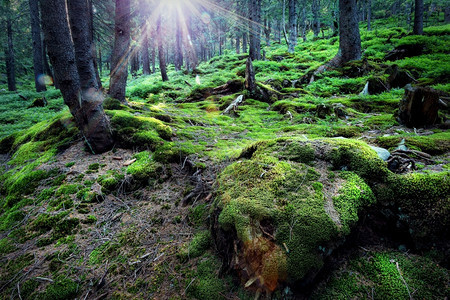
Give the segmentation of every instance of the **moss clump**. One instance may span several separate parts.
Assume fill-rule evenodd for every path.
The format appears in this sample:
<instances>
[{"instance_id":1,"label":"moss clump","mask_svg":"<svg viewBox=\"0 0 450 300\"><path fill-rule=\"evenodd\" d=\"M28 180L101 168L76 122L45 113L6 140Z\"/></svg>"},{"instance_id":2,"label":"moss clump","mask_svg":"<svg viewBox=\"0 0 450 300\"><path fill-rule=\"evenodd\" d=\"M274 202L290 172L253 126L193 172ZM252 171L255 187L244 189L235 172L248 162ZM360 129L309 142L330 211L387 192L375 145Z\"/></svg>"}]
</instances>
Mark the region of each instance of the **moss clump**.
<instances>
[{"instance_id":1,"label":"moss clump","mask_svg":"<svg viewBox=\"0 0 450 300\"><path fill-rule=\"evenodd\" d=\"M14 251L16 248L13 243L9 238L2 238L4 239L0 239L0 254L7 254Z\"/></svg>"},{"instance_id":2,"label":"moss clump","mask_svg":"<svg viewBox=\"0 0 450 300\"><path fill-rule=\"evenodd\" d=\"M411 254L406 254L398 252L371 252L371 254L351 260L347 266L333 273L330 280L325 284L319 287L312 295L312 299L346 299L365 298L370 294L375 299L409 299L411 294L418 299L438 299L445 298L449 291L448 286L449 277L448 270L441 267L429 259Z\"/></svg>"},{"instance_id":3,"label":"moss clump","mask_svg":"<svg viewBox=\"0 0 450 300\"><path fill-rule=\"evenodd\" d=\"M122 181L124 180L125 176L118 171L116 170L108 170L106 174L102 175L97 178L97 182L102 186L102 192L105 193L110 193L118 189Z\"/></svg>"},{"instance_id":4,"label":"moss clump","mask_svg":"<svg viewBox=\"0 0 450 300\"><path fill-rule=\"evenodd\" d=\"M450 207L448 195L450 194L450 171L436 173L412 173L404 175L392 174L387 179L385 184L376 186L374 189L375 194L379 202L389 207L393 205L399 208L394 211L398 214L400 221L408 226L411 236L419 248L425 248L431 245L448 248L448 231L446 230L450 225Z\"/></svg>"},{"instance_id":5,"label":"moss clump","mask_svg":"<svg viewBox=\"0 0 450 300\"><path fill-rule=\"evenodd\" d=\"M133 115L132 113L125 111L119 111L117 110L108 112L111 118L111 124L117 139L120 145L126 147L136 147L140 149L147 148L154 149L163 139L170 140L172 136L172 130L170 126L165 125L162 121L155 118L141 115Z\"/></svg>"},{"instance_id":6,"label":"moss clump","mask_svg":"<svg viewBox=\"0 0 450 300\"><path fill-rule=\"evenodd\" d=\"M130 174L135 181L140 184L148 184L150 185L160 179L163 172L163 166L159 163L153 160L152 155L149 151L144 151L133 155L136 161L127 168L127 173Z\"/></svg>"},{"instance_id":7,"label":"moss clump","mask_svg":"<svg viewBox=\"0 0 450 300\"><path fill-rule=\"evenodd\" d=\"M343 227L344 233L349 234L352 225L354 225L358 220L358 212L360 208L366 206L375 202L375 198L371 189L360 177L353 173L349 172L341 172L340 177L346 181L339 190L337 196L333 198L333 202L336 209L340 216L340 221Z\"/></svg>"},{"instance_id":8,"label":"moss clump","mask_svg":"<svg viewBox=\"0 0 450 300\"><path fill-rule=\"evenodd\" d=\"M42 299L42 300L46 299L59 300L74 299L77 297L79 289L79 285L75 282L68 278L61 278L52 283L46 287L45 291L38 296L38 299Z\"/></svg>"},{"instance_id":9,"label":"moss clump","mask_svg":"<svg viewBox=\"0 0 450 300\"><path fill-rule=\"evenodd\" d=\"M225 295L229 289L229 280L219 278L218 269L219 271L221 265L220 261L216 258L209 255L205 255L199 263L196 271L193 275L196 280L192 282L186 291L188 295L195 299L204 300L221 300L226 298L222 295ZM191 282L190 281L185 284L187 285Z\"/></svg>"},{"instance_id":10,"label":"moss clump","mask_svg":"<svg viewBox=\"0 0 450 300\"><path fill-rule=\"evenodd\" d=\"M200 256L204 254L207 249L211 246L211 234L209 230L205 230L196 234L191 242L183 247L182 248L179 254L180 260L185 261L191 258L195 258Z\"/></svg>"}]
</instances>

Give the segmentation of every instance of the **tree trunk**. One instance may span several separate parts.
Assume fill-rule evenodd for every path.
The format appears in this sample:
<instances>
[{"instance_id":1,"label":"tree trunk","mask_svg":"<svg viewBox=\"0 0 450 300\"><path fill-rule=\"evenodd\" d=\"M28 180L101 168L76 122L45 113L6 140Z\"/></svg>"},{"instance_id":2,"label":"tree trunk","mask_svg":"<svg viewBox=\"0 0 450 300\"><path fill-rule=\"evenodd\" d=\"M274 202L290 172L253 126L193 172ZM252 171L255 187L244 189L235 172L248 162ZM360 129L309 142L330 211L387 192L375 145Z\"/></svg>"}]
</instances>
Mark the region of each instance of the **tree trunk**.
<instances>
[{"instance_id":1,"label":"tree trunk","mask_svg":"<svg viewBox=\"0 0 450 300\"><path fill-rule=\"evenodd\" d=\"M297 45L297 38L298 34L297 33L297 19L296 4L296 0L289 0L288 4L289 8L289 37L288 52L293 54L295 50L295 46Z\"/></svg>"},{"instance_id":2,"label":"tree trunk","mask_svg":"<svg viewBox=\"0 0 450 300\"><path fill-rule=\"evenodd\" d=\"M305 42L307 41L306 34L306 8L304 7L300 16L300 21L301 35L304 43Z\"/></svg>"},{"instance_id":3,"label":"tree trunk","mask_svg":"<svg viewBox=\"0 0 450 300\"><path fill-rule=\"evenodd\" d=\"M183 65L183 58L182 41L183 43L182 27L179 14L176 14L176 33L175 54L175 70L180 71Z\"/></svg>"},{"instance_id":4,"label":"tree trunk","mask_svg":"<svg viewBox=\"0 0 450 300\"><path fill-rule=\"evenodd\" d=\"M271 24L270 20L266 17L264 20L264 34L265 32L266 45L269 46L271 45L270 39L271 29Z\"/></svg>"},{"instance_id":5,"label":"tree trunk","mask_svg":"<svg viewBox=\"0 0 450 300\"><path fill-rule=\"evenodd\" d=\"M372 7L372 0L367 0L368 4L367 2L367 30L370 31L371 31L371 23Z\"/></svg>"},{"instance_id":6,"label":"tree trunk","mask_svg":"<svg viewBox=\"0 0 450 300\"><path fill-rule=\"evenodd\" d=\"M236 50L236 54L240 54L240 36L241 34L239 30L237 30L236 35L236 40L235 44Z\"/></svg>"},{"instance_id":7,"label":"tree trunk","mask_svg":"<svg viewBox=\"0 0 450 300\"><path fill-rule=\"evenodd\" d=\"M361 58L361 42L359 30L358 17L356 2L356 0L339 0L339 8L340 14L339 23L339 31L340 35L338 59L338 65L352 60L357 60Z\"/></svg>"},{"instance_id":8,"label":"tree trunk","mask_svg":"<svg viewBox=\"0 0 450 300\"><path fill-rule=\"evenodd\" d=\"M159 63L162 80L163 81L167 81L169 80L167 75L166 66L165 54L164 50L162 33L161 26L161 16L159 16L157 22L156 26L158 45L158 51Z\"/></svg>"},{"instance_id":9,"label":"tree trunk","mask_svg":"<svg viewBox=\"0 0 450 300\"><path fill-rule=\"evenodd\" d=\"M95 153L99 153L107 151L111 149L113 145L113 140L108 120L103 110L102 105L103 98L101 93L91 92L91 88L95 89L97 83L94 72L91 52L88 49L87 54L79 53L80 49L85 46L83 41L88 41L88 19L81 19L87 12L76 11L76 15L80 17L72 24L74 30L71 34L67 20L67 8L64 1L41 0L41 9L43 29L50 59L55 71L55 79L59 84L63 97L65 103L69 108L89 148ZM70 0L75 6L82 5L82 1ZM81 45L77 45L77 58L72 39ZM72 19L77 18L73 14Z\"/></svg>"},{"instance_id":10,"label":"tree trunk","mask_svg":"<svg viewBox=\"0 0 450 300\"><path fill-rule=\"evenodd\" d=\"M90 51L93 58L93 62L95 73L96 78L99 89L102 89L102 85L97 62L96 55L97 53L95 40L94 35L94 9L92 0L87 0L88 4L89 14L89 31Z\"/></svg>"},{"instance_id":11,"label":"tree trunk","mask_svg":"<svg viewBox=\"0 0 450 300\"><path fill-rule=\"evenodd\" d=\"M130 0L116 0L115 15L115 25L114 29L115 33L115 38L111 61L111 67L110 82L109 95L125 104L126 102L125 96L128 71L128 65L130 41L130 30L131 26L130 21Z\"/></svg>"},{"instance_id":12,"label":"tree trunk","mask_svg":"<svg viewBox=\"0 0 450 300\"><path fill-rule=\"evenodd\" d=\"M139 56L138 47L137 49L136 46L132 48L130 52L130 71L133 77L136 77L139 70Z\"/></svg>"},{"instance_id":13,"label":"tree trunk","mask_svg":"<svg viewBox=\"0 0 450 300\"><path fill-rule=\"evenodd\" d=\"M43 54L41 35L40 21L39 14L39 7L38 0L29 0L30 11L31 29L32 40L33 50L33 65L35 80L35 88L37 92L45 91L46 89L45 83L42 76L44 74L43 57L42 52Z\"/></svg>"},{"instance_id":14,"label":"tree trunk","mask_svg":"<svg viewBox=\"0 0 450 300\"><path fill-rule=\"evenodd\" d=\"M247 32L244 32L242 35L242 45L243 53L247 53L248 49L248 36Z\"/></svg>"},{"instance_id":15,"label":"tree trunk","mask_svg":"<svg viewBox=\"0 0 450 300\"><path fill-rule=\"evenodd\" d=\"M450 6L446 6L444 10L444 22L447 23L445 24L450 23Z\"/></svg>"},{"instance_id":16,"label":"tree trunk","mask_svg":"<svg viewBox=\"0 0 450 300\"><path fill-rule=\"evenodd\" d=\"M16 87L15 66L15 61L14 54L13 41L12 22L10 17L9 14L6 21L7 29L7 48L5 48L5 59L7 76L8 88L9 91L16 91Z\"/></svg>"},{"instance_id":17,"label":"tree trunk","mask_svg":"<svg viewBox=\"0 0 450 300\"><path fill-rule=\"evenodd\" d=\"M318 36L320 32L320 4L319 0L313 0L312 3L313 22L312 26L313 28L314 37L318 37ZM356 6L356 1L355 0L355 4ZM354 8L356 11L356 7Z\"/></svg>"},{"instance_id":18,"label":"tree trunk","mask_svg":"<svg viewBox=\"0 0 450 300\"><path fill-rule=\"evenodd\" d=\"M47 52L48 52L46 42L44 38L42 41L43 50L42 55L44 69L44 73L52 78L54 87L57 89L59 89L59 87L55 79L54 80L54 75L51 67L50 66L49 61L48 63Z\"/></svg>"},{"instance_id":19,"label":"tree trunk","mask_svg":"<svg viewBox=\"0 0 450 300\"><path fill-rule=\"evenodd\" d=\"M423 33L423 21L424 5L423 0L415 0L415 11L414 22L413 33L417 35L422 35Z\"/></svg>"}]
</instances>

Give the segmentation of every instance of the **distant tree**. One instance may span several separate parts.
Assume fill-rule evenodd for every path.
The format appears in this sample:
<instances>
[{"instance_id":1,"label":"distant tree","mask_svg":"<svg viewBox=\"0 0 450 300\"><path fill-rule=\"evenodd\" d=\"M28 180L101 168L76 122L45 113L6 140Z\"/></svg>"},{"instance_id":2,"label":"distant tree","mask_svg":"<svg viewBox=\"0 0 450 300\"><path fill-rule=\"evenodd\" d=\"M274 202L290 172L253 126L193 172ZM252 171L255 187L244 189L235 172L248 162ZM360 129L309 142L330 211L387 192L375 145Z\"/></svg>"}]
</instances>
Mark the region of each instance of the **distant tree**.
<instances>
[{"instance_id":1,"label":"distant tree","mask_svg":"<svg viewBox=\"0 0 450 300\"><path fill-rule=\"evenodd\" d=\"M288 1L289 11L289 25L288 23L289 31L288 52L290 53L294 53L295 46L297 45L297 39L298 35L297 28L297 17L296 0L290 0Z\"/></svg>"},{"instance_id":2,"label":"distant tree","mask_svg":"<svg viewBox=\"0 0 450 300\"><path fill-rule=\"evenodd\" d=\"M320 1L318 0L312 0L312 7L311 5L313 17L312 23L312 27L314 35L314 37L318 37L319 35L321 26L320 21Z\"/></svg>"},{"instance_id":3,"label":"distant tree","mask_svg":"<svg viewBox=\"0 0 450 300\"><path fill-rule=\"evenodd\" d=\"M85 1L69 0L69 9L64 1L40 0L40 5L44 35L47 46L49 57L54 68L55 78L59 85L65 103L69 108L81 133L92 152L99 153L110 150L114 144L108 120L102 108L103 94L95 91L97 82L90 48L86 49L88 54L79 53L80 49L85 46L86 41L89 41L88 22L84 5ZM68 21L67 11L71 12L70 18L72 30L71 32ZM75 47L73 41L80 44Z\"/></svg>"},{"instance_id":4,"label":"distant tree","mask_svg":"<svg viewBox=\"0 0 450 300\"><path fill-rule=\"evenodd\" d=\"M372 0L367 0L367 30L370 31L371 31L371 25L372 9Z\"/></svg>"},{"instance_id":5,"label":"distant tree","mask_svg":"<svg viewBox=\"0 0 450 300\"><path fill-rule=\"evenodd\" d=\"M5 49L5 59L7 76L8 90L11 91L15 91L16 89L16 81L15 58L13 42L13 38L12 21L10 14L8 13L6 21L7 41L7 46Z\"/></svg>"},{"instance_id":6,"label":"distant tree","mask_svg":"<svg viewBox=\"0 0 450 300\"><path fill-rule=\"evenodd\" d=\"M447 5L444 10L444 22L446 23L450 23L450 5Z\"/></svg>"},{"instance_id":7,"label":"distant tree","mask_svg":"<svg viewBox=\"0 0 450 300\"><path fill-rule=\"evenodd\" d=\"M160 15L157 20L156 29L157 40L158 46L158 53L159 63L162 80L163 81L168 81L169 79L167 74L166 65L166 60L164 46L162 31L161 25L162 21L162 19L161 15Z\"/></svg>"},{"instance_id":8,"label":"distant tree","mask_svg":"<svg viewBox=\"0 0 450 300\"><path fill-rule=\"evenodd\" d=\"M415 0L415 9L414 22L413 33L417 35L422 35L423 33L423 23L424 5L423 0Z\"/></svg>"},{"instance_id":9,"label":"distant tree","mask_svg":"<svg viewBox=\"0 0 450 300\"><path fill-rule=\"evenodd\" d=\"M29 0L30 12L31 28L31 32L33 51L33 67L35 79L35 88L37 92L45 91L46 89L45 83L40 79L44 72L43 54L40 23L39 10L39 5L38 0Z\"/></svg>"},{"instance_id":10,"label":"distant tree","mask_svg":"<svg viewBox=\"0 0 450 300\"><path fill-rule=\"evenodd\" d=\"M181 22L180 18L181 18L179 14L177 12L175 15L176 21L175 23L176 27L175 31L176 29L175 54L175 60L174 67L175 65L175 70L179 71L183 65L183 51L182 47L183 39L183 34Z\"/></svg>"},{"instance_id":11,"label":"distant tree","mask_svg":"<svg viewBox=\"0 0 450 300\"><path fill-rule=\"evenodd\" d=\"M115 34L114 43L111 60L111 69L110 80L109 95L125 104L126 101L125 96L128 71L128 65L130 41L131 24L130 19L130 0L115 0L115 21L114 32Z\"/></svg>"}]
</instances>

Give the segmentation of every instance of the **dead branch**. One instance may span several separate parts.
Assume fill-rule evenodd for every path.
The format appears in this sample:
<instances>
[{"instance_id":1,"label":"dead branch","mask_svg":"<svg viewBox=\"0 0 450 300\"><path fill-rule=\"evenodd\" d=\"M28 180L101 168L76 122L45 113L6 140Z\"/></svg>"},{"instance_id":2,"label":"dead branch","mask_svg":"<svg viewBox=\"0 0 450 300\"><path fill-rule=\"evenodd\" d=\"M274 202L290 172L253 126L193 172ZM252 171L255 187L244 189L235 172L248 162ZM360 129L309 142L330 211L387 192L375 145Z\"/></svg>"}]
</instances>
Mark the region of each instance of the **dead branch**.
<instances>
[{"instance_id":1,"label":"dead branch","mask_svg":"<svg viewBox=\"0 0 450 300\"><path fill-rule=\"evenodd\" d=\"M222 115L227 114L232 110L235 112L238 105L242 103L244 99L244 97L243 95L239 95L225 110L221 113Z\"/></svg>"}]
</instances>

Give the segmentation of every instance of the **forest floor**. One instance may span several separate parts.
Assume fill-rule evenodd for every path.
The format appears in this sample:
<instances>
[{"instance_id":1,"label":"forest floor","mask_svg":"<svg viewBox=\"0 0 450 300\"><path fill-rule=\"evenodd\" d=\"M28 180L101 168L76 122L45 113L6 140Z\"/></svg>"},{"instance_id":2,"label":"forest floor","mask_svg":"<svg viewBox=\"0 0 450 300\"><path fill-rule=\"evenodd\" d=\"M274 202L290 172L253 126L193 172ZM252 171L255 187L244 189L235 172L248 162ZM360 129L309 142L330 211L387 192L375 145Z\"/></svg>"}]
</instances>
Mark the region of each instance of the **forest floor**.
<instances>
[{"instance_id":1,"label":"forest floor","mask_svg":"<svg viewBox=\"0 0 450 300\"><path fill-rule=\"evenodd\" d=\"M387 69L395 64L415 77L413 84L430 86L444 93L450 93L448 47L450 26L429 27L424 37L409 36L403 28L394 27L362 34L363 47L370 66L365 72L353 73L364 68L366 60L321 74L311 83L301 83L302 79L338 52L336 38L316 40L298 45L295 54L287 54L285 46L275 45L267 48L267 60L254 63L258 84L271 92L272 99L264 101L247 98L231 115L220 114L236 97L246 93L243 89L223 94L214 94L212 90L232 80L243 80L246 55L227 54L200 65L194 73L169 72L170 82L161 83L157 74L132 79L127 89L129 105L125 107L110 99L104 103L118 141L117 147L106 153L93 155L86 151L57 90L49 90L45 95L48 101L47 107L31 107L33 100L43 96L29 91L2 94L0 108L0 167L2 184L0 198L0 298L22 299L255 299L255 291L247 290L236 275L223 264L211 234L215 212L214 202L218 186L216 179L227 166L243 159L240 155L244 149L260 141L281 138L297 138L307 141L323 138L345 138L357 140L392 151L401 145L430 155L430 161L416 160L414 173L448 173L450 169L450 134L444 125L449 111L440 111L441 123L427 128L408 128L398 123L395 114L405 90L400 87L369 95L359 95L371 78L387 79ZM259 296L276 299L294 299L338 297L402 297L415 290L428 291L423 282L416 278L417 264L436 266L434 293L436 299L449 291L448 265L436 268L439 255L414 250L410 240L377 228L381 219L374 207L364 220L360 224L313 282L306 289L285 285L273 294ZM406 44L419 44L425 48L422 55L389 62L383 58L391 49ZM373 272L385 275L376 278L370 277Z\"/></svg>"}]
</instances>

